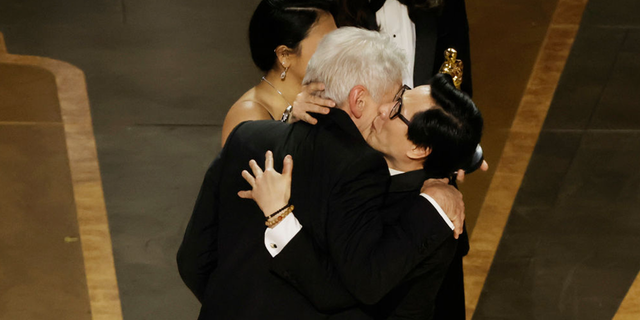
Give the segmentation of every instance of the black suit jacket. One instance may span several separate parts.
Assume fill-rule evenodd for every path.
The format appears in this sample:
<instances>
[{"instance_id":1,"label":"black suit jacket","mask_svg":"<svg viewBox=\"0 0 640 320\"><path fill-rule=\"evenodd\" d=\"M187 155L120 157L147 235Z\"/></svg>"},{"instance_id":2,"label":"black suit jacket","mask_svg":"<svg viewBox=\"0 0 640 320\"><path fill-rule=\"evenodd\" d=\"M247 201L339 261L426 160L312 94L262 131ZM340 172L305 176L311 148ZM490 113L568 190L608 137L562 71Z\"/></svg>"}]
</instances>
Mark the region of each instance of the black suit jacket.
<instances>
[{"instance_id":1,"label":"black suit jacket","mask_svg":"<svg viewBox=\"0 0 640 320\"><path fill-rule=\"evenodd\" d=\"M416 198L411 207L400 215L397 226L384 226L380 210L389 181L387 165L381 155L368 146L347 114L336 108L325 116L317 115L319 122L314 126L303 123L288 125L273 121L246 122L235 128L220 154L208 170L178 254L178 267L184 281L202 303L200 319L322 319L331 313L353 319L368 317L358 309L350 308L320 312L289 283L268 269L272 258L264 247L264 215L253 201L238 198L237 191L250 188L240 174L252 158L263 164L265 150L273 150L277 170L281 170L281 162L286 154L292 154L294 161L291 202L296 208L296 215L316 249L327 258L351 294L359 300L370 303L377 301L396 285L425 257L451 236L451 231L428 201ZM302 256L298 263L305 264Z\"/></svg>"},{"instance_id":2,"label":"black suit jacket","mask_svg":"<svg viewBox=\"0 0 640 320\"><path fill-rule=\"evenodd\" d=\"M437 293L455 254L458 241L451 235L392 290L374 305L360 305L362 309L374 319L431 319L434 313L434 307ZM305 234L304 227L272 262L272 270L287 279L320 310L336 310L360 303L341 286L339 275L334 273L321 256L310 254L315 251ZM384 223L390 226L397 225L403 210L409 210L420 191L422 184L428 177L423 169L391 177L391 182L385 200L385 207L389 209L384 211ZM304 264L299 263L300 259L304 259ZM318 275L324 273L324 278Z\"/></svg>"},{"instance_id":3,"label":"black suit jacket","mask_svg":"<svg viewBox=\"0 0 640 320\"><path fill-rule=\"evenodd\" d=\"M373 307L374 318L379 319L429 319L433 317L436 304L436 297L456 252L458 241L451 235L434 253L424 260L395 288ZM423 169L393 176L386 201L384 206L393 207L407 206L407 200L419 193L423 183L428 177ZM390 213L386 216L390 219L386 223L394 224L394 214Z\"/></svg>"}]
</instances>

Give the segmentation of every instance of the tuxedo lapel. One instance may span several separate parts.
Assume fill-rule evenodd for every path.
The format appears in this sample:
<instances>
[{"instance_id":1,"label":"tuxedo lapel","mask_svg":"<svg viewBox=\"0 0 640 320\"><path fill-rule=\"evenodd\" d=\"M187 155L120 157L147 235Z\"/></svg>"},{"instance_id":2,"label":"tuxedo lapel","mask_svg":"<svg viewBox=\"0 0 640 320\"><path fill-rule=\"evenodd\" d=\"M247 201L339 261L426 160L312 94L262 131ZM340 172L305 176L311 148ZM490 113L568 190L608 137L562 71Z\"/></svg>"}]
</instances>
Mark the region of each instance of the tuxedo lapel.
<instances>
[{"instance_id":1,"label":"tuxedo lapel","mask_svg":"<svg viewBox=\"0 0 640 320\"><path fill-rule=\"evenodd\" d=\"M415 10L409 14L415 25L416 35L416 39L414 71L414 86L425 84L432 76L434 65L435 52L437 37L437 10L429 10L425 11L419 10Z\"/></svg>"}]
</instances>

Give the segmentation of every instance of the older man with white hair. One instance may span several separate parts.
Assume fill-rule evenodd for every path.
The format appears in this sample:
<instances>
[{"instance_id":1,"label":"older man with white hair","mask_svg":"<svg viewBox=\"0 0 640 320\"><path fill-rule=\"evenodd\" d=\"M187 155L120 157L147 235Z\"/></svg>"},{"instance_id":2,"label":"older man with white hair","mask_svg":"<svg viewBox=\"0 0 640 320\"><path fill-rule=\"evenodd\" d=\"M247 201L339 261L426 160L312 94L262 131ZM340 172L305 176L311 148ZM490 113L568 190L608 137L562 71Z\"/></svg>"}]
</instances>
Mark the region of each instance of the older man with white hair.
<instances>
[{"instance_id":1,"label":"older man with white hair","mask_svg":"<svg viewBox=\"0 0 640 320\"><path fill-rule=\"evenodd\" d=\"M394 99L402 87L401 80L405 62L402 53L385 37L377 33L353 28L345 28L326 35L309 65L312 72L325 73L326 95L338 104L328 115L317 115L318 124L297 123L289 125L273 121L245 122L234 129L220 154L208 170L178 255L178 265L182 278L202 304L200 319L326 319L329 312L334 318L357 319L371 319L370 315L357 307L320 311L291 284L295 279L284 279L270 271L272 256L265 250L264 231L275 225L282 227L298 221L304 227L296 233L311 240L316 251L323 255L355 298L364 303L375 303L395 286L423 260L439 248L441 244L462 228L464 206L459 192L441 181L427 181L422 188L423 197L416 194L397 216L394 224L385 223L384 215L391 211L381 211L389 183L389 170L383 156L367 144L365 137L373 132L372 126L382 106L394 104ZM266 150L273 150L273 159L269 153L267 166L280 172L282 161L290 164L289 154L295 159L290 200L282 199L258 206L253 201L239 198L237 192L250 188L239 173L249 168L250 159L264 161ZM282 250L274 243L269 248ZM295 220L291 214L295 205Z\"/></svg>"}]
</instances>

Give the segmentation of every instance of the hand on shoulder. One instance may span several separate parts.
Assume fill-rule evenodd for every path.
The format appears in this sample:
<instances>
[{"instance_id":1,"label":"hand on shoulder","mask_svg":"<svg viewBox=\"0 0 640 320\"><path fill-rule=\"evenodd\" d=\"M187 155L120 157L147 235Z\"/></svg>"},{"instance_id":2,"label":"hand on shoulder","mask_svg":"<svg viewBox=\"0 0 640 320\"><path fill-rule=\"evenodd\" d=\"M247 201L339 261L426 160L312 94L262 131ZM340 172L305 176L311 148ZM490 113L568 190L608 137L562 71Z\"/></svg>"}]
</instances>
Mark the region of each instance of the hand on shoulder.
<instances>
[{"instance_id":1,"label":"hand on shoulder","mask_svg":"<svg viewBox=\"0 0 640 320\"><path fill-rule=\"evenodd\" d=\"M324 84L319 82L312 82L302 87L302 91L296 96L296 100L293 102L292 113L291 117L289 121L291 123L301 120L311 124L316 124L317 120L308 113L328 114L331 107L335 107L335 102L331 100L320 97L320 94L325 88Z\"/></svg>"},{"instance_id":2,"label":"hand on shoulder","mask_svg":"<svg viewBox=\"0 0 640 320\"><path fill-rule=\"evenodd\" d=\"M435 200L452 222L454 226L454 237L457 239L459 235L463 232L463 228L465 217L465 208L462 193L454 187L448 184L449 179L430 179L425 181L421 190L421 192L429 195L434 200Z\"/></svg>"}]
</instances>

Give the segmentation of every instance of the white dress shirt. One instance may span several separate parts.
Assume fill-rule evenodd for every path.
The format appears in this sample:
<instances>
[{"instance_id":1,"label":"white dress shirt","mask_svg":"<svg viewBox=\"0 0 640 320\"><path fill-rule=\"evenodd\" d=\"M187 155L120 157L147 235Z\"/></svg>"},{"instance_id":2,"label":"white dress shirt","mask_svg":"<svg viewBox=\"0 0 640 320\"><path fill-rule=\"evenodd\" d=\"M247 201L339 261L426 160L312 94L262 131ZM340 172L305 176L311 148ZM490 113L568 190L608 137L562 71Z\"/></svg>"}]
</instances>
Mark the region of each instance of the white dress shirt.
<instances>
[{"instance_id":1,"label":"white dress shirt","mask_svg":"<svg viewBox=\"0 0 640 320\"><path fill-rule=\"evenodd\" d=\"M376 19L380 26L382 33L388 35L398 47L404 51L407 59L407 70L403 74L403 83L413 88L413 74L415 59L415 45L416 39L415 24L409 19L408 8L397 0L386 0L384 4L376 13Z\"/></svg>"},{"instance_id":2,"label":"white dress shirt","mask_svg":"<svg viewBox=\"0 0 640 320\"><path fill-rule=\"evenodd\" d=\"M302 226L292 212L273 228L267 228L265 231L265 246L273 258L279 253L302 228ZM435 200L425 193L420 194L432 204L443 219L452 230L454 229L454 225ZM404 173L404 172L389 168L390 174L392 176Z\"/></svg>"}]
</instances>

